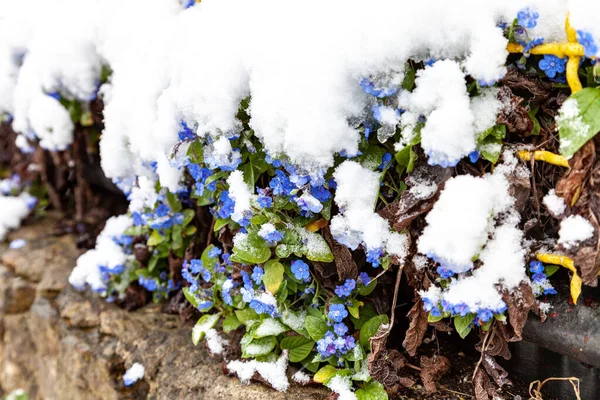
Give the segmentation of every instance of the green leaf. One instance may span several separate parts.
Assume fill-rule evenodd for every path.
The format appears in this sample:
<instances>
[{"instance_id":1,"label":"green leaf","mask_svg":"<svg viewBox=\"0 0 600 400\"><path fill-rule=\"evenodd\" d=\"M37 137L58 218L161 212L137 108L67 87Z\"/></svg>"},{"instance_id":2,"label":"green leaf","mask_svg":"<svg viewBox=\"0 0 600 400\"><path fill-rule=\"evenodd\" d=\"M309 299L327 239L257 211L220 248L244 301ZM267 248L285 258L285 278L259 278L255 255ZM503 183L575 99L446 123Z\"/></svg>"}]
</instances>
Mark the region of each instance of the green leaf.
<instances>
[{"instance_id":1,"label":"green leaf","mask_svg":"<svg viewBox=\"0 0 600 400\"><path fill-rule=\"evenodd\" d=\"M195 226L191 225L190 226L186 226L183 232L187 238L195 234L197 230L197 229Z\"/></svg>"},{"instance_id":2,"label":"green leaf","mask_svg":"<svg viewBox=\"0 0 600 400\"><path fill-rule=\"evenodd\" d=\"M258 315L253 309L249 308L245 308L245 309L235 311L235 314L240 322L245 325L247 325L249 321L252 321L260 319Z\"/></svg>"},{"instance_id":3,"label":"green leaf","mask_svg":"<svg viewBox=\"0 0 600 400\"><path fill-rule=\"evenodd\" d=\"M370 344L369 339L376 334L380 326L380 325L389 323L388 315L377 315L364 323L360 330L360 337L359 341L362 347L368 351L370 350Z\"/></svg>"},{"instance_id":4,"label":"green leaf","mask_svg":"<svg viewBox=\"0 0 600 400\"><path fill-rule=\"evenodd\" d=\"M549 277L556 273L560 268L561 267L557 265L547 264L545 267L544 272L547 277Z\"/></svg>"},{"instance_id":5,"label":"green leaf","mask_svg":"<svg viewBox=\"0 0 600 400\"><path fill-rule=\"evenodd\" d=\"M362 155L358 156L355 160L365 168L375 171L379 166L382 162L382 158L386 151L385 149L377 146L370 146L364 151Z\"/></svg>"},{"instance_id":6,"label":"green leaf","mask_svg":"<svg viewBox=\"0 0 600 400\"><path fill-rule=\"evenodd\" d=\"M312 261L325 262L332 262L334 259L333 253L331 251L328 244L324 238L320 235L316 233L311 232L304 228L296 228L302 237L302 239L305 244L305 252L307 258Z\"/></svg>"},{"instance_id":7,"label":"green leaf","mask_svg":"<svg viewBox=\"0 0 600 400\"><path fill-rule=\"evenodd\" d=\"M182 226L187 226L193 219L195 215L194 211L190 209L185 209L183 212L184 216L183 219Z\"/></svg>"},{"instance_id":8,"label":"green leaf","mask_svg":"<svg viewBox=\"0 0 600 400\"><path fill-rule=\"evenodd\" d=\"M556 119L559 133L561 154L567 158L571 158L579 148L581 148L587 141L595 136L600 130L600 88L593 88L587 87L571 95L561 108L559 115ZM576 102L578 109L576 113L574 112L571 100Z\"/></svg>"},{"instance_id":9,"label":"green leaf","mask_svg":"<svg viewBox=\"0 0 600 400\"><path fill-rule=\"evenodd\" d=\"M223 321L223 331L224 333L228 333L233 331L237 329L241 324L235 313L231 313L227 315L227 316Z\"/></svg>"},{"instance_id":10,"label":"green leaf","mask_svg":"<svg viewBox=\"0 0 600 400\"><path fill-rule=\"evenodd\" d=\"M172 240L171 247L174 250L182 249L183 245L182 230L182 226L177 224L173 226L173 229L171 235Z\"/></svg>"},{"instance_id":11,"label":"green leaf","mask_svg":"<svg viewBox=\"0 0 600 400\"><path fill-rule=\"evenodd\" d=\"M232 222L233 221L229 218L225 219L217 219L215 222L213 230L214 232L218 232L221 228Z\"/></svg>"},{"instance_id":12,"label":"green leaf","mask_svg":"<svg viewBox=\"0 0 600 400\"><path fill-rule=\"evenodd\" d=\"M365 353L361 345L357 344L352 351L348 353L345 355L345 359L349 361L359 361L365 358Z\"/></svg>"},{"instance_id":13,"label":"green leaf","mask_svg":"<svg viewBox=\"0 0 600 400\"><path fill-rule=\"evenodd\" d=\"M326 322L319 318L314 317L310 315L306 317L306 328L310 337L315 341L317 341L324 337L327 331L329 331L329 327Z\"/></svg>"},{"instance_id":14,"label":"green leaf","mask_svg":"<svg viewBox=\"0 0 600 400\"><path fill-rule=\"evenodd\" d=\"M356 396L358 400L388 400L388 396L385 390L383 385L374 379L369 382L365 383L362 388L358 389L356 392Z\"/></svg>"},{"instance_id":15,"label":"green leaf","mask_svg":"<svg viewBox=\"0 0 600 400\"><path fill-rule=\"evenodd\" d=\"M243 172L243 177L246 184L250 187L254 187L260 176L263 173L268 170L269 164L265 160L265 155L263 151L259 151L253 154L250 154L248 158L241 168Z\"/></svg>"},{"instance_id":16,"label":"green leaf","mask_svg":"<svg viewBox=\"0 0 600 400\"><path fill-rule=\"evenodd\" d=\"M159 231L156 228L151 234L147 242L148 247L149 246L156 246L166 240L166 236L165 235L161 235Z\"/></svg>"},{"instance_id":17,"label":"green leaf","mask_svg":"<svg viewBox=\"0 0 600 400\"><path fill-rule=\"evenodd\" d=\"M327 365L322 368L314 375L313 380L316 382L325 384L337 373L337 369L331 365Z\"/></svg>"},{"instance_id":18,"label":"green leaf","mask_svg":"<svg viewBox=\"0 0 600 400\"><path fill-rule=\"evenodd\" d=\"M412 91L414 87L415 75L415 71L409 63L407 61L405 68L404 74L404 78L402 82L402 88L408 91Z\"/></svg>"},{"instance_id":19,"label":"green leaf","mask_svg":"<svg viewBox=\"0 0 600 400\"><path fill-rule=\"evenodd\" d=\"M182 207L181 203L177 197L177 196L170 192L167 192L166 196L170 209L174 212L180 212L182 208Z\"/></svg>"},{"instance_id":20,"label":"green leaf","mask_svg":"<svg viewBox=\"0 0 600 400\"><path fill-rule=\"evenodd\" d=\"M372 278L368 285L364 286L365 285L360 285L358 289L358 293L363 296L366 296L370 294L375 288L377 284L377 280Z\"/></svg>"},{"instance_id":21,"label":"green leaf","mask_svg":"<svg viewBox=\"0 0 600 400\"><path fill-rule=\"evenodd\" d=\"M506 134L506 126L502 124L491 127L478 135L477 144L477 149L480 153L482 158L490 162L495 163L497 162L502 151L502 141Z\"/></svg>"},{"instance_id":22,"label":"green leaf","mask_svg":"<svg viewBox=\"0 0 600 400\"><path fill-rule=\"evenodd\" d=\"M273 336L269 336L258 339L253 339L247 343L242 343L242 354L244 358L249 358L264 355L271 353L277 344L277 339Z\"/></svg>"},{"instance_id":23,"label":"green leaf","mask_svg":"<svg viewBox=\"0 0 600 400\"><path fill-rule=\"evenodd\" d=\"M148 269L149 271L153 271L156 267L160 258L156 255L152 255L149 261L148 265Z\"/></svg>"},{"instance_id":24,"label":"green leaf","mask_svg":"<svg viewBox=\"0 0 600 400\"><path fill-rule=\"evenodd\" d=\"M414 169L414 164L417 159L417 155L413 149L413 144L405 147L399 151L395 155L395 159L400 169L405 170L409 173Z\"/></svg>"},{"instance_id":25,"label":"green leaf","mask_svg":"<svg viewBox=\"0 0 600 400\"><path fill-rule=\"evenodd\" d=\"M237 234L233 250L232 261L240 262L250 264L261 264L267 261L271 256L271 251L269 247L257 247L255 242L252 238L252 234Z\"/></svg>"},{"instance_id":26,"label":"green leaf","mask_svg":"<svg viewBox=\"0 0 600 400\"><path fill-rule=\"evenodd\" d=\"M190 161L195 164L199 164L204 162L203 146L202 145L200 141L195 141L189 146L187 154L190 158Z\"/></svg>"},{"instance_id":27,"label":"green leaf","mask_svg":"<svg viewBox=\"0 0 600 400\"><path fill-rule=\"evenodd\" d=\"M315 345L315 341L309 339L302 336L288 336L283 339L280 344L281 349L286 349L290 350L290 362L299 362L305 359L310 353Z\"/></svg>"},{"instance_id":28,"label":"green leaf","mask_svg":"<svg viewBox=\"0 0 600 400\"><path fill-rule=\"evenodd\" d=\"M359 309L363 303L361 302L355 301L352 306L349 306L347 307L349 312L351 316L357 319L360 318L360 314Z\"/></svg>"},{"instance_id":29,"label":"green leaf","mask_svg":"<svg viewBox=\"0 0 600 400\"><path fill-rule=\"evenodd\" d=\"M471 325L475 316L476 315L471 313L463 317L459 316L454 317L454 325L456 330L460 337L464 339L468 335L472 328Z\"/></svg>"},{"instance_id":30,"label":"green leaf","mask_svg":"<svg viewBox=\"0 0 600 400\"><path fill-rule=\"evenodd\" d=\"M221 313L214 314L206 314L201 317L196 324L192 330L192 340L195 346L201 341L208 330L214 328L219 320Z\"/></svg>"},{"instance_id":31,"label":"green leaf","mask_svg":"<svg viewBox=\"0 0 600 400\"><path fill-rule=\"evenodd\" d=\"M532 121L534 126L532 131L529 135L539 135L541 128L539 121L536 116L537 113L539 109L539 106L532 106L528 112L528 114Z\"/></svg>"},{"instance_id":32,"label":"green leaf","mask_svg":"<svg viewBox=\"0 0 600 400\"><path fill-rule=\"evenodd\" d=\"M434 323L442 320L445 317L442 315L438 316L434 316L430 314L428 316L428 322Z\"/></svg>"},{"instance_id":33,"label":"green leaf","mask_svg":"<svg viewBox=\"0 0 600 400\"><path fill-rule=\"evenodd\" d=\"M371 304L367 303L360 309L360 318L354 318L351 314L350 317L356 330L360 330L364 323L370 319L378 315Z\"/></svg>"},{"instance_id":34,"label":"green leaf","mask_svg":"<svg viewBox=\"0 0 600 400\"><path fill-rule=\"evenodd\" d=\"M182 290L184 294L185 297L191 305L195 308L197 308L199 303L198 300L194 294L190 292L189 287L184 287Z\"/></svg>"},{"instance_id":35,"label":"green leaf","mask_svg":"<svg viewBox=\"0 0 600 400\"><path fill-rule=\"evenodd\" d=\"M264 264L264 274L262 278L262 282L263 282L267 291L272 294L276 293L282 283L285 269L283 265L277 260L270 260Z\"/></svg>"}]
</instances>

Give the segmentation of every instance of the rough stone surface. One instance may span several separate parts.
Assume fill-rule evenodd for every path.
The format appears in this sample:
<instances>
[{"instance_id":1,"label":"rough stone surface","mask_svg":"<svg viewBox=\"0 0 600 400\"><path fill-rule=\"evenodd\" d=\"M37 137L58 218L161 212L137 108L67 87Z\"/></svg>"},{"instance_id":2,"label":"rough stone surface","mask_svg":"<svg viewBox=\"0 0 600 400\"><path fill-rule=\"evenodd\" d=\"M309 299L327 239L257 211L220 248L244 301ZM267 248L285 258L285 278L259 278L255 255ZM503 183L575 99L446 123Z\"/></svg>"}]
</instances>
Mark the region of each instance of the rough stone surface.
<instances>
[{"instance_id":1,"label":"rough stone surface","mask_svg":"<svg viewBox=\"0 0 600 400\"><path fill-rule=\"evenodd\" d=\"M67 285L66 281L78 254L73 236L53 236L53 219L44 219L11 234L9 239L24 238L28 244L20 250L8 250L4 244L0 246L2 264L0 268L0 395L19 388L26 390L32 399L218 399L269 400L323 399L330 395L325 389L293 386L287 393L280 393L259 384L244 386L236 379L223 375L221 360L211 359L203 345L194 346L190 340L191 325L182 323L178 317L161 312L161 305L152 304L132 313L122 310L89 293L78 292ZM146 371L144 379L129 387L123 386L122 373L135 362L143 364Z\"/></svg>"}]
</instances>

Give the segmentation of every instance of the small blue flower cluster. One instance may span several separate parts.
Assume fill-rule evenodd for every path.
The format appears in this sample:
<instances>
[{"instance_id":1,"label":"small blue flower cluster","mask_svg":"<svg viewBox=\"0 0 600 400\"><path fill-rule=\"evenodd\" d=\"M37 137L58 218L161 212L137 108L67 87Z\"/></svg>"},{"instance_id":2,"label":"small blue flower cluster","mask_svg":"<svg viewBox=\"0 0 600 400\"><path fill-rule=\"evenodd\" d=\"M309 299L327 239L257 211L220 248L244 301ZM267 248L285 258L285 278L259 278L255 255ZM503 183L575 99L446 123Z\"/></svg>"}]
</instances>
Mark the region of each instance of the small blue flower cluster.
<instances>
[{"instance_id":1,"label":"small blue flower cluster","mask_svg":"<svg viewBox=\"0 0 600 400\"><path fill-rule=\"evenodd\" d=\"M304 261L300 260L295 260L291 262L291 270L295 277L297 279L305 283L311 282L310 272L309 271L309 267Z\"/></svg>"},{"instance_id":2,"label":"small blue flower cluster","mask_svg":"<svg viewBox=\"0 0 600 400\"><path fill-rule=\"evenodd\" d=\"M346 298L350 296L352 292L356 287L356 281L353 279L347 279L344 284L335 288L335 293L338 297L342 298Z\"/></svg>"},{"instance_id":3,"label":"small blue flower cluster","mask_svg":"<svg viewBox=\"0 0 600 400\"><path fill-rule=\"evenodd\" d=\"M359 84L362 89L366 94L379 98L384 98L392 96L398 92L398 88L394 87L390 87L384 88L376 87L374 82L364 77Z\"/></svg>"},{"instance_id":4,"label":"small blue flower cluster","mask_svg":"<svg viewBox=\"0 0 600 400\"><path fill-rule=\"evenodd\" d=\"M538 65L541 70L550 78L556 78L557 74L561 74L565 72L567 59L565 58L560 58L556 56L552 55L544 55L543 59L540 60Z\"/></svg>"},{"instance_id":5,"label":"small blue flower cluster","mask_svg":"<svg viewBox=\"0 0 600 400\"><path fill-rule=\"evenodd\" d=\"M520 10L517 14L518 23L521 27L529 29L534 28L537 24L537 20L539 17L539 13L527 7L527 8Z\"/></svg>"},{"instance_id":6,"label":"small blue flower cluster","mask_svg":"<svg viewBox=\"0 0 600 400\"><path fill-rule=\"evenodd\" d=\"M577 32L577 38L580 44L584 46L585 52L586 57L591 58L596 56L598 52L598 47L591 33L579 30Z\"/></svg>"},{"instance_id":7,"label":"small blue flower cluster","mask_svg":"<svg viewBox=\"0 0 600 400\"><path fill-rule=\"evenodd\" d=\"M333 331L327 331L323 338L317 341L317 350L323 359L331 356L335 356L339 358L339 362L342 363L341 358L350 351L354 349L356 345L354 337L350 335L345 336L348 332L348 327L341 321L349 315L343 304L331 304L329 310L328 317L333 323Z\"/></svg>"},{"instance_id":8,"label":"small blue flower cluster","mask_svg":"<svg viewBox=\"0 0 600 400\"><path fill-rule=\"evenodd\" d=\"M558 293L548 280L543 263L539 261L533 261L529 263L530 267L529 269L532 274L533 287L535 295L553 295Z\"/></svg>"},{"instance_id":9,"label":"small blue flower cluster","mask_svg":"<svg viewBox=\"0 0 600 400\"><path fill-rule=\"evenodd\" d=\"M206 189L213 193L216 189L217 185L217 180L214 180L207 184L207 179L213 175L213 172L209 169L201 166L197 164L189 163L187 166L188 171L192 177L195 181L196 194L199 196L203 196Z\"/></svg>"},{"instance_id":10,"label":"small blue flower cluster","mask_svg":"<svg viewBox=\"0 0 600 400\"><path fill-rule=\"evenodd\" d=\"M195 296L198 301L198 309L205 312L213 306L213 289L202 289L202 285L213 284L221 279L225 279L225 283L222 286L221 290L223 299L227 305L232 305L232 300L230 290L236 286L230 275L226 280L224 276L227 272L227 266L231 265L228 253L222 253L221 249L217 247L212 247L208 253L209 260L214 260L214 265L204 265L203 261L199 259L193 259L188 261L184 261L182 267L182 278L189 283L188 292ZM219 255L221 259L219 262Z\"/></svg>"}]
</instances>

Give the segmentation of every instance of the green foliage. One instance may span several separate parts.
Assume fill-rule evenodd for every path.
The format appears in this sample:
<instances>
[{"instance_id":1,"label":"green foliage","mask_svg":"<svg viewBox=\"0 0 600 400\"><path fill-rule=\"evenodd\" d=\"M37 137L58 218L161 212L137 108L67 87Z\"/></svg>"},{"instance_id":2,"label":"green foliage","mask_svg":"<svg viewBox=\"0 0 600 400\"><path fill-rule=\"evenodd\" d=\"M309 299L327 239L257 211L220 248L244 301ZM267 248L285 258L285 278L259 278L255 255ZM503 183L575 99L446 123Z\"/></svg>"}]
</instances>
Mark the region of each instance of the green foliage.
<instances>
[{"instance_id":1,"label":"green foliage","mask_svg":"<svg viewBox=\"0 0 600 400\"><path fill-rule=\"evenodd\" d=\"M578 149L582 147L585 143L596 135L600 130L600 88L585 88L572 95L564 104L562 109L571 100L575 100L578 107L578 113L575 115L561 113L557 119L559 133L561 154L568 158L572 157Z\"/></svg>"}]
</instances>

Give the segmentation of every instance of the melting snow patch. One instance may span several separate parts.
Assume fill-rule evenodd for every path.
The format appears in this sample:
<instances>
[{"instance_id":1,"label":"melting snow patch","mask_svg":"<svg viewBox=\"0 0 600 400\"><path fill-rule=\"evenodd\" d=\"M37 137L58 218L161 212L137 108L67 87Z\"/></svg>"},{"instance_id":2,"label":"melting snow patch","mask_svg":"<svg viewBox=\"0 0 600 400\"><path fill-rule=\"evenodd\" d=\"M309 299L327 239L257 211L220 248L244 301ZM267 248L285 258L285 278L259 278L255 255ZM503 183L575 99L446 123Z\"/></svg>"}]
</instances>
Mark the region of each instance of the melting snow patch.
<instances>
[{"instance_id":1,"label":"melting snow patch","mask_svg":"<svg viewBox=\"0 0 600 400\"><path fill-rule=\"evenodd\" d=\"M123 376L123 381L126 386L131 386L136 382L144 377L145 369L142 364L136 362L127 370Z\"/></svg>"},{"instance_id":2,"label":"melting snow patch","mask_svg":"<svg viewBox=\"0 0 600 400\"><path fill-rule=\"evenodd\" d=\"M556 195L555 189L551 189L548 193L543 199L543 203L546 207L552 216L557 217L563 214L566 208L566 204L564 199Z\"/></svg>"},{"instance_id":3,"label":"melting snow patch","mask_svg":"<svg viewBox=\"0 0 600 400\"><path fill-rule=\"evenodd\" d=\"M227 369L231 372L236 374L242 383L248 384L254 373L257 373L271 385L275 389L284 393L289 387L289 382L286 373L288 364L289 352L288 350L284 350L279 358L276 362L259 362L255 360L247 361L246 362L238 360L229 362L227 365Z\"/></svg>"},{"instance_id":4,"label":"melting snow patch","mask_svg":"<svg viewBox=\"0 0 600 400\"><path fill-rule=\"evenodd\" d=\"M300 370L299 370L292 376L292 380L302 385L305 385L310 382L311 378L309 375L304 372Z\"/></svg>"},{"instance_id":5,"label":"melting snow patch","mask_svg":"<svg viewBox=\"0 0 600 400\"><path fill-rule=\"evenodd\" d=\"M352 390L352 384L351 380L349 376L345 376L335 375L325 386L338 395L338 400L357 400L357 396Z\"/></svg>"},{"instance_id":6,"label":"melting snow patch","mask_svg":"<svg viewBox=\"0 0 600 400\"><path fill-rule=\"evenodd\" d=\"M222 354L225 348L229 344L228 340L222 338L213 327L206 332L205 336L205 340L207 344L209 350L212 354L217 355Z\"/></svg>"},{"instance_id":7,"label":"melting snow patch","mask_svg":"<svg viewBox=\"0 0 600 400\"><path fill-rule=\"evenodd\" d=\"M561 221L559 232L559 238L558 243L568 249L578 244L579 243L592 237L594 233L594 228L588 220L579 215L573 215Z\"/></svg>"}]
</instances>

